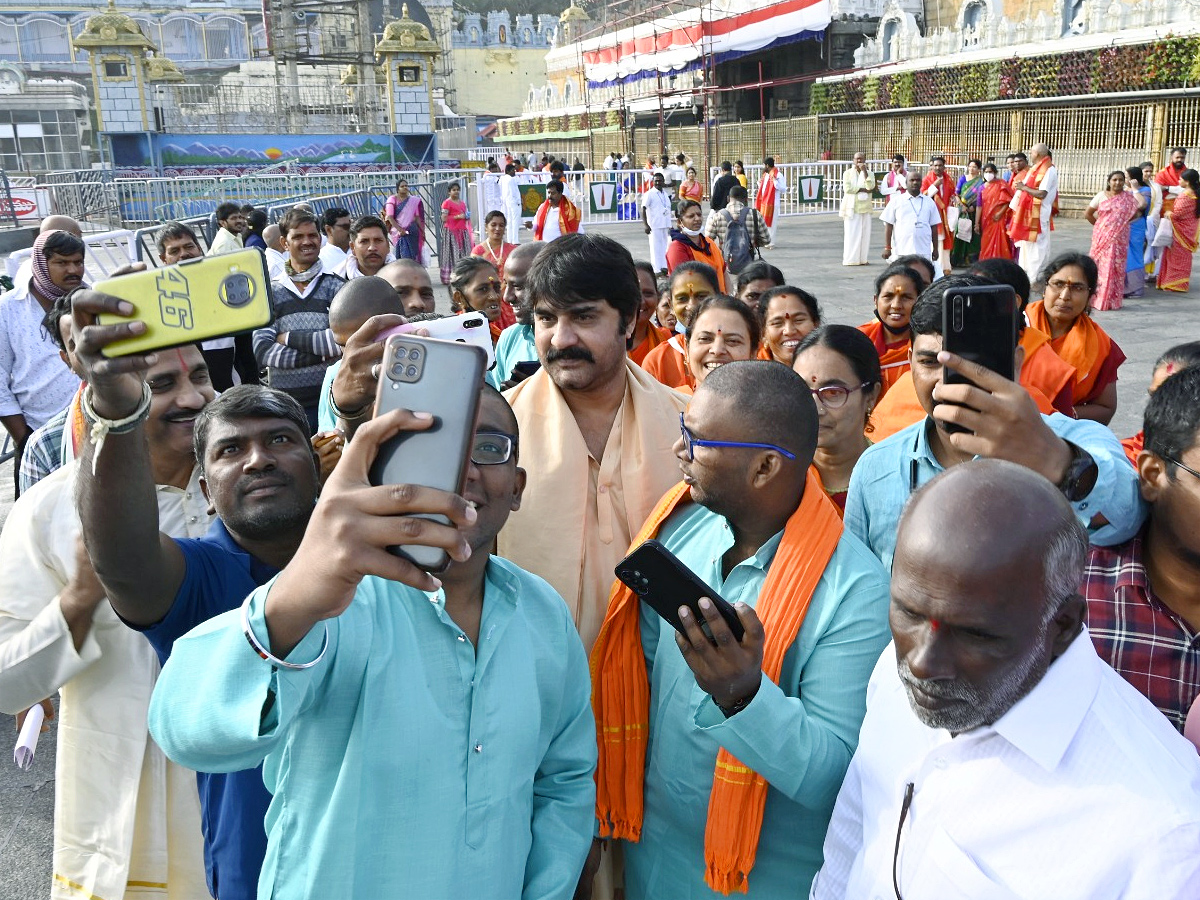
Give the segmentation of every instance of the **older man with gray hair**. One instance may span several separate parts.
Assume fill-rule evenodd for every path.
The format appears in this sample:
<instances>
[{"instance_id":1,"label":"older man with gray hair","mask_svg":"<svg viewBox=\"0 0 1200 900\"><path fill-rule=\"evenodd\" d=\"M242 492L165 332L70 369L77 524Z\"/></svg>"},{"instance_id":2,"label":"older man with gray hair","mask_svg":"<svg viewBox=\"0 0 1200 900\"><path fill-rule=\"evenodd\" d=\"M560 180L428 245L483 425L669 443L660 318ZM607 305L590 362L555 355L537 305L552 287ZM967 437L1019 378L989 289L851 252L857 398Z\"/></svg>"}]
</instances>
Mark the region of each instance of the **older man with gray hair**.
<instances>
[{"instance_id":1,"label":"older man with gray hair","mask_svg":"<svg viewBox=\"0 0 1200 900\"><path fill-rule=\"evenodd\" d=\"M824 847L824 863L810 896L822 900L861 898L1097 897L1154 900L1195 898L1200 871L1200 757L1143 696L1099 659L1083 623L1085 606L1079 590L1088 548L1086 533L1063 496L1050 482L1025 467L999 460L977 460L949 469L915 494L900 524L892 577L890 619L894 651L885 651L871 677L859 745L839 795Z\"/></svg>"}]
</instances>

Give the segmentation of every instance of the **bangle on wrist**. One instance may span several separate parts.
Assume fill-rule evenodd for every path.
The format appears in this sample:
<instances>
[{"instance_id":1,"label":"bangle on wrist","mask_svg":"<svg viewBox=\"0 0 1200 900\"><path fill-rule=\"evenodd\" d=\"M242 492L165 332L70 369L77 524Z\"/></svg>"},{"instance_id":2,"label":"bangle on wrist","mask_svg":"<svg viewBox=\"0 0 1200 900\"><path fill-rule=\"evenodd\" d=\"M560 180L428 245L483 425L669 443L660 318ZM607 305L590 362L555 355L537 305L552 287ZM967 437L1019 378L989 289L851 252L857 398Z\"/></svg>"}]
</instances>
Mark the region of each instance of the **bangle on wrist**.
<instances>
[{"instance_id":1,"label":"bangle on wrist","mask_svg":"<svg viewBox=\"0 0 1200 900\"><path fill-rule=\"evenodd\" d=\"M370 401L357 410L350 412L342 410L335 401L334 396L334 383L331 381L328 393L328 399L331 410L337 418L347 421L354 421L366 417L372 405Z\"/></svg>"},{"instance_id":2,"label":"bangle on wrist","mask_svg":"<svg viewBox=\"0 0 1200 900\"><path fill-rule=\"evenodd\" d=\"M92 453L92 475L96 474L97 463L108 434L125 434L131 432L145 421L149 416L151 400L151 390L147 382L142 382L142 399L131 415L117 421L99 416L95 411L91 400L93 390L91 385L86 386L80 396L80 409L85 421L89 426L89 434L94 445Z\"/></svg>"},{"instance_id":3,"label":"bangle on wrist","mask_svg":"<svg viewBox=\"0 0 1200 900\"><path fill-rule=\"evenodd\" d=\"M274 667L295 670L305 670L318 664L323 658L328 648L329 643L328 626L322 623L325 630L323 642L319 653L311 662L297 664L285 661L273 655L258 639L254 632L249 619L249 607L253 594L243 602L241 609L241 618L243 633L251 647L260 658L271 663Z\"/></svg>"}]
</instances>

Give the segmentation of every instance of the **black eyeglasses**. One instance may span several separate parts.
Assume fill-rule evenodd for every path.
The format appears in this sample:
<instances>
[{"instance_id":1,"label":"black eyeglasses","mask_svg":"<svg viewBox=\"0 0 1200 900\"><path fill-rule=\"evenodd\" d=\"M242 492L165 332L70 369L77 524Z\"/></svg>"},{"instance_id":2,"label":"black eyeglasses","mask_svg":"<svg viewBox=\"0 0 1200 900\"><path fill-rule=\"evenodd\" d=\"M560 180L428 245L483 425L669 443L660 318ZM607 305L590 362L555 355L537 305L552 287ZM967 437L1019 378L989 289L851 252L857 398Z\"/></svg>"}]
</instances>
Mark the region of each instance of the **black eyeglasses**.
<instances>
[{"instance_id":1,"label":"black eyeglasses","mask_svg":"<svg viewBox=\"0 0 1200 900\"><path fill-rule=\"evenodd\" d=\"M815 399L827 409L838 409L845 405L851 393L868 388L873 383L865 382L853 387L847 387L840 385L829 385L819 388L809 388Z\"/></svg>"},{"instance_id":2,"label":"black eyeglasses","mask_svg":"<svg viewBox=\"0 0 1200 900\"><path fill-rule=\"evenodd\" d=\"M1200 472L1199 472L1174 458L1168 457L1163 457L1164 460L1177 466L1198 479L1200 479Z\"/></svg>"},{"instance_id":3,"label":"black eyeglasses","mask_svg":"<svg viewBox=\"0 0 1200 900\"><path fill-rule=\"evenodd\" d=\"M517 445L517 437L502 432L490 431L480 431L475 434L471 452L471 460L474 464L482 466L503 464L510 460Z\"/></svg>"},{"instance_id":4,"label":"black eyeglasses","mask_svg":"<svg viewBox=\"0 0 1200 900\"><path fill-rule=\"evenodd\" d=\"M795 454L779 446L767 443L706 440L695 438L684 423L684 414L680 412L680 426L689 460L694 460L694 447L729 448L743 448L764 449L776 451L790 460L795 460Z\"/></svg>"}]
</instances>

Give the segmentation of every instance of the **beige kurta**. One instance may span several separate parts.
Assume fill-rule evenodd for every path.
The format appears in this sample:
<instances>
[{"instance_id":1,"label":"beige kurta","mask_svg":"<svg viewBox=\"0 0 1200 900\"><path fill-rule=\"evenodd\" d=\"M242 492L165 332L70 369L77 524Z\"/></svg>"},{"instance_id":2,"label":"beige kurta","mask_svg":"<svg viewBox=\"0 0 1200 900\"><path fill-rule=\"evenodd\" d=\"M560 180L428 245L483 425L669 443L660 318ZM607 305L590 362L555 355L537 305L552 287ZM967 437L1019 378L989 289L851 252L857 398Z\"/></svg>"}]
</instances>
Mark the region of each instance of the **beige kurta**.
<instances>
[{"instance_id":1,"label":"beige kurta","mask_svg":"<svg viewBox=\"0 0 1200 900\"><path fill-rule=\"evenodd\" d=\"M635 364L626 362L626 392L600 460L593 459L564 397L543 369L505 394L517 415L520 430L521 464L528 472L528 481L520 511L512 514L498 539L499 554L545 579L565 598L589 653L604 619L616 564L626 555L630 542L663 494L681 480L680 470L672 449L679 436L679 416L689 399L662 385Z\"/></svg>"},{"instance_id":2,"label":"beige kurta","mask_svg":"<svg viewBox=\"0 0 1200 900\"><path fill-rule=\"evenodd\" d=\"M96 608L92 629L77 652L57 599L75 568L75 542L80 526L74 505L76 462L41 480L14 505L0 537L0 711L13 714L60 690L55 798L53 882L49 896L63 900L92 897L101 900L155 896L181 900L207 900L196 774L170 762L149 737L145 717L159 669L158 658L145 638L122 624L106 601ZM194 472L186 490L158 485L159 529L178 537L198 537L208 529L207 505Z\"/></svg>"}]
</instances>

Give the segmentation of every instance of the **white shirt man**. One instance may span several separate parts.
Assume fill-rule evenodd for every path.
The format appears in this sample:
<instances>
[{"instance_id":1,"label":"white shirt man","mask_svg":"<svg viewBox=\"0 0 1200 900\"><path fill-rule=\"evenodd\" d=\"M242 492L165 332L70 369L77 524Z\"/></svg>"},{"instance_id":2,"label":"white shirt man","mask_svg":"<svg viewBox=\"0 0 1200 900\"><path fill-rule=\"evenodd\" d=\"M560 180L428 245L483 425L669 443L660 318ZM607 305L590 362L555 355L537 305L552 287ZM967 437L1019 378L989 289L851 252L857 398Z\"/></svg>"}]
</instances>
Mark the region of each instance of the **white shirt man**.
<instances>
[{"instance_id":1,"label":"white shirt man","mask_svg":"<svg viewBox=\"0 0 1200 900\"><path fill-rule=\"evenodd\" d=\"M505 214L506 226L506 235L505 240L510 243L519 243L523 217L520 190L520 184L514 170L512 174L507 172L499 177L499 190L501 201L501 211Z\"/></svg>"},{"instance_id":2,"label":"white shirt man","mask_svg":"<svg viewBox=\"0 0 1200 900\"><path fill-rule=\"evenodd\" d=\"M927 196L906 191L890 200L881 217L881 221L892 226L891 239L892 259L911 254L917 254L932 260L933 239L941 220L936 204Z\"/></svg>"},{"instance_id":3,"label":"white shirt man","mask_svg":"<svg viewBox=\"0 0 1200 900\"><path fill-rule=\"evenodd\" d=\"M666 251L670 240L669 232L673 219L670 199L663 188L664 180L661 173L656 173L651 187L644 193L642 202L643 210L643 220L647 229L649 244L650 260L656 271L663 272L667 269Z\"/></svg>"},{"instance_id":4,"label":"white shirt man","mask_svg":"<svg viewBox=\"0 0 1200 900\"><path fill-rule=\"evenodd\" d=\"M889 206L901 200L907 192L907 178L905 172L892 169L879 181L879 190L886 198Z\"/></svg>"},{"instance_id":5,"label":"white shirt man","mask_svg":"<svg viewBox=\"0 0 1200 900\"><path fill-rule=\"evenodd\" d=\"M1085 629L1052 665L1036 687L993 724L958 735L925 726L913 712L897 670L895 649L885 649L867 689L867 712L856 753L840 792L824 847L825 864L811 890L814 900L895 896L892 880L894 858L901 896L954 900L972 898L1111 898L1155 900L1194 898L1200 875L1200 768L1195 751L1151 704L1099 658ZM915 784L896 853L896 839L906 787Z\"/></svg>"}]
</instances>

